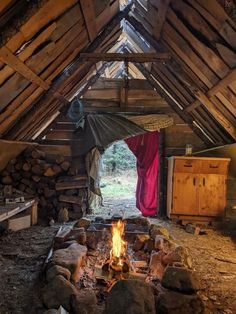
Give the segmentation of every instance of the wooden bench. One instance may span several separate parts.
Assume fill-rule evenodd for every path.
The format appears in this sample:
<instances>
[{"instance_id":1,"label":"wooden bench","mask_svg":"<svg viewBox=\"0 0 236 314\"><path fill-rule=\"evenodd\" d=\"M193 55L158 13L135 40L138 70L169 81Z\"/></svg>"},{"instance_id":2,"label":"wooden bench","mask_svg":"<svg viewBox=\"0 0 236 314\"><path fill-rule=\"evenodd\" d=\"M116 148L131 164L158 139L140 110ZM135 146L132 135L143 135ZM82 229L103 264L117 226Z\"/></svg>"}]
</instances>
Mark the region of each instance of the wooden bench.
<instances>
[{"instance_id":1,"label":"wooden bench","mask_svg":"<svg viewBox=\"0 0 236 314\"><path fill-rule=\"evenodd\" d=\"M0 205L0 222L3 226L5 228L16 231L21 229L26 228L32 225L36 225L38 221L38 217L37 202L36 200L31 200L20 203L10 204L3 205Z\"/></svg>"}]
</instances>

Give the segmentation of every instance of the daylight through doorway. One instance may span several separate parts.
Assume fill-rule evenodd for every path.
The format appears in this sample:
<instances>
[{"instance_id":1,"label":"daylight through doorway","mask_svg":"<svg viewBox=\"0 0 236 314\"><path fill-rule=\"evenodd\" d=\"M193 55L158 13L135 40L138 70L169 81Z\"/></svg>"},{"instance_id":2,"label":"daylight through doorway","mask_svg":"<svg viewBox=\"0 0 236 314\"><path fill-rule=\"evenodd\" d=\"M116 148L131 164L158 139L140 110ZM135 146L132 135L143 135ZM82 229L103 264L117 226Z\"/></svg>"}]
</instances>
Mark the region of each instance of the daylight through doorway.
<instances>
[{"instance_id":1,"label":"daylight through doorway","mask_svg":"<svg viewBox=\"0 0 236 314\"><path fill-rule=\"evenodd\" d=\"M124 141L119 141L112 144L104 153L102 157L102 174L100 188L101 186L102 200L102 207L97 209L100 213L112 215L115 214L127 215L134 214L139 214L140 212L136 207L136 198L135 196L137 180L136 162L136 158L130 150L127 145Z\"/></svg>"}]
</instances>

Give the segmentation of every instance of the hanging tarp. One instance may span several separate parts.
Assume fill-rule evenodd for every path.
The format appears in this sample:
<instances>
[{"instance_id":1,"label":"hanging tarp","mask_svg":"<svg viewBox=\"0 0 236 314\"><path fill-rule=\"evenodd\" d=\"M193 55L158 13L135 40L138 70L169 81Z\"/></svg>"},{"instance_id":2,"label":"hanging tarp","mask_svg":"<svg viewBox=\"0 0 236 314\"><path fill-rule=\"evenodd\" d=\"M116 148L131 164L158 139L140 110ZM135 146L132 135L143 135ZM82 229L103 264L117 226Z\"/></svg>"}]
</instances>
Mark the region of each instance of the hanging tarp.
<instances>
[{"instance_id":1,"label":"hanging tarp","mask_svg":"<svg viewBox=\"0 0 236 314\"><path fill-rule=\"evenodd\" d=\"M79 139L81 144L72 145L72 155L75 156L82 155L88 153L92 148L97 147L101 148L105 150L109 145L115 141L122 140L130 137L136 135L145 134L146 130L129 120L122 116L109 114L89 114L84 116L85 122L82 128L79 128L74 134L74 139Z\"/></svg>"},{"instance_id":2,"label":"hanging tarp","mask_svg":"<svg viewBox=\"0 0 236 314\"><path fill-rule=\"evenodd\" d=\"M137 167L138 179L136 189L136 207L141 211L144 216L157 216L158 198L158 174L159 156L158 152L159 142L159 132L147 132L147 133L127 139L126 142L131 151L133 152L137 159Z\"/></svg>"},{"instance_id":3,"label":"hanging tarp","mask_svg":"<svg viewBox=\"0 0 236 314\"><path fill-rule=\"evenodd\" d=\"M82 116L78 114L79 120L77 124L78 128L74 135L74 139L79 139L79 143L74 144L74 146L72 141L72 152L73 156L83 155L88 153L93 147L98 147L104 150L111 144L116 141L126 139L133 136L143 134L148 131L155 131L173 125L173 119L166 115L149 114L151 115L123 116L112 114L88 114ZM76 117L76 112L79 110L74 110L74 120Z\"/></svg>"}]
</instances>

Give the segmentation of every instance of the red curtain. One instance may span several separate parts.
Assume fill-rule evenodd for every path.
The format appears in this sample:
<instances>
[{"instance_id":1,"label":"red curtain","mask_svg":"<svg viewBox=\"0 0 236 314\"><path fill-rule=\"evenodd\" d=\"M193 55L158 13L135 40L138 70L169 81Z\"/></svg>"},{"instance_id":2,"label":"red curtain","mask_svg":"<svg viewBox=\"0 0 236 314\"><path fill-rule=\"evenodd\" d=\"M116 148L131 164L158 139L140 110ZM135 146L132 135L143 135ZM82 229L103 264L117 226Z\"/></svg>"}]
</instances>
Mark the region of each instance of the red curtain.
<instances>
[{"instance_id":1,"label":"red curtain","mask_svg":"<svg viewBox=\"0 0 236 314\"><path fill-rule=\"evenodd\" d=\"M155 131L156 132L148 132L142 135L132 137L125 140L130 150L133 152L137 159L137 168L138 178L136 190L136 204L137 208L141 211L144 216L153 216L157 215L158 197L158 173L159 157L158 153L159 139L159 133Z\"/></svg>"}]
</instances>

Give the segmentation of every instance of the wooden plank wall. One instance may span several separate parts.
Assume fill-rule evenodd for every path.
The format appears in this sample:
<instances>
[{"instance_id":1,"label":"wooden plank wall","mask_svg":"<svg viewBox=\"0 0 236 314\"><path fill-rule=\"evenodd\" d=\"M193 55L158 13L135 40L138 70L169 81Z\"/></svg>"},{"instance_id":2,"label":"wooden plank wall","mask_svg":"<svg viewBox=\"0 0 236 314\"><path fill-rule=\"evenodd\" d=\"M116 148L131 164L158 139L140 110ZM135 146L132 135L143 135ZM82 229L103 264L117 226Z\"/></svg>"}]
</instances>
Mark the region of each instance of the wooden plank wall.
<instances>
[{"instance_id":1,"label":"wooden plank wall","mask_svg":"<svg viewBox=\"0 0 236 314\"><path fill-rule=\"evenodd\" d=\"M92 40L89 33L86 22L88 11L76 0L48 0L44 5L39 8L21 25L19 20L19 28L4 44L0 50L0 133L4 138L8 132L33 106L45 93L50 88L50 97L43 104L39 102L39 105L33 114L14 134L10 134L7 138L16 139L31 139L33 134L37 132L43 124L45 120L49 119L56 111L61 106L67 103L77 87L78 81L78 72L84 74L83 70L88 73L91 68L91 64L81 65L62 88L55 91L51 87L56 77L72 62L82 49L86 48ZM95 36L119 10L119 2L117 0L107 4L102 12L95 18ZM116 40L119 36L119 25L112 30L105 40L101 41L99 49L104 50ZM3 10L11 8L12 3L8 1L2 8ZM0 22L6 21L6 18L0 16ZM91 74L90 72L87 77L83 75L85 81ZM97 68L92 68L95 72ZM110 42L106 43L108 39Z\"/></svg>"},{"instance_id":2,"label":"wooden plank wall","mask_svg":"<svg viewBox=\"0 0 236 314\"><path fill-rule=\"evenodd\" d=\"M234 51L236 42L236 24L227 14L217 1L172 0L165 11L165 19L160 26L156 25L156 17L163 8L158 6L163 2L153 1L135 0L135 8L127 21L158 51L171 52L172 59L164 64L158 63L152 66L150 73L173 97L180 105L185 116L195 122L198 127L202 128L210 141L217 145L236 141L236 104L235 100L236 84L236 71L235 66L236 55Z\"/></svg>"}]
</instances>

